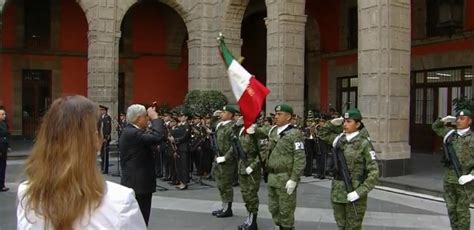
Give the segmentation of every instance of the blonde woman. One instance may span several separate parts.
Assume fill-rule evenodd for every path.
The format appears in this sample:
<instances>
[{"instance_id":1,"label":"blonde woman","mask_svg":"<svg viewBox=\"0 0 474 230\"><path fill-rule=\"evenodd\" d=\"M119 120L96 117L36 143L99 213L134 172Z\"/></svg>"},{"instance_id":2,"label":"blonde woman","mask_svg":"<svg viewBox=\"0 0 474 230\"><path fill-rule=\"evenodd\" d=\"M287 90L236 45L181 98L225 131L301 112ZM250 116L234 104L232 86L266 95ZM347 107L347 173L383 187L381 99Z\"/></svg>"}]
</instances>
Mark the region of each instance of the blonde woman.
<instances>
[{"instance_id":1,"label":"blonde woman","mask_svg":"<svg viewBox=\"0 0 474 230\"><path fill-rule=\"evenodd\" d=\"M146 229L145 223L138 206L133 190L111 182L106 182L96 166L96 154L102 143L102 136L97 130L97 124L99 116L98 106L83 96L70 96L57 99L52 103L51 107L44 117L38 132L32 152L26 163L25 172L27 180L19 185L18 192L17 223L17 229L52 229L59 230L82 229Z\"/></svg>"}]
</instances>

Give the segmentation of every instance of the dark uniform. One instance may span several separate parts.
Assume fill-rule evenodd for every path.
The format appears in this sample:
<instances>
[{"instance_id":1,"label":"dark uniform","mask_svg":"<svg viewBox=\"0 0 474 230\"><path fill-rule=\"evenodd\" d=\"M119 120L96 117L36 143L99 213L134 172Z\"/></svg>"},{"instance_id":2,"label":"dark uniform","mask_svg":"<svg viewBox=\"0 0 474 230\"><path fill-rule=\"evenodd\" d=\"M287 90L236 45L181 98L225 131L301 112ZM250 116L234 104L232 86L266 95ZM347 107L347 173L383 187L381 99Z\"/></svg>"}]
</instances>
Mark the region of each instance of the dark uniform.
<instances>
[{"instance_id":1,"label":"dark uniform","mask_svg":"<svg viewBox=\"0 0 474 230\"><path fill-rule=\"evenodd\" d=\"M101 105L99 106L101 110L105 110L105 114L101 115L98 125L100 130L102 133L104 141L103 142L101 150L101 158L102 162L101 167L102 172L106 174L108 173L109 163L109 146L111 139L112 124L112 120L110 116L107 113L108 108L104 106Z\"/></svg>"},{"instance_id":2,"label":"dark uniform","mask_svg":"<svg viewBox=\"0 0 474 230\"><path fill-rule=\"evenodd\" d=\"M177 177L177 181L181 181L183 183L189 183L189 167L188 163L189 157L189 152L190 130L190 125L186 122L181 122L170 132L173 137L177 148L177 154L175 157Z\"/></svg>"},{"instance_id":3,"label":"dark uniform","mask_svg":"<svg viewBox=\"0 0 474 230\"><path fill-rule=\"evenodd\" d=\"M190 151L191 157L195 166L197 174L200 176L204 174L208 174L209 170L205 170L210 167L210 162L206 158L206 154L205 150L206 150L204 146L206 142L206 130L204 126L200 123L191 125L191 132Z\"/></svg>"},{"instance_id":4,"label":"dark uniform","mask_svg":"<svg viewBox=\"0 0 474 230\"><path fill-rule=\"evenodd\" d=\"M0 119L0 191L6 191L9 189L5 187L5 174L6 170L7 154L9 146L9 135L10 135L7 122L5 120L1 121ZM5 110L0 110L3 111Z\"/></svg>"}]
</instances>

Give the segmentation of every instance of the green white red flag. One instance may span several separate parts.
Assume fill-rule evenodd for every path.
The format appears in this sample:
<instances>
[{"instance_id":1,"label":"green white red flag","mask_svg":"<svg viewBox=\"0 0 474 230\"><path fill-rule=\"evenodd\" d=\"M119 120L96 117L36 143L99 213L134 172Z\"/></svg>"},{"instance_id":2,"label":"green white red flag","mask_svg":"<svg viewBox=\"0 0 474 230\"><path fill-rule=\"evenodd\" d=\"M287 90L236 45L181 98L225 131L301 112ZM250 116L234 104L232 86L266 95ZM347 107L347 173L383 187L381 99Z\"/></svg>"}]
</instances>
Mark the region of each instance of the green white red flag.
<instances>
[{"instance_id":1,"label":"green white red flag","mask_svg":"<svg viewBox=\"0 0 474 230\"><path fill-rule=\"evenodd\" d=\"M251 74L236 61L232 54L225 44L223 36L220 34L218 39L219 43L219 51L228 69L228 74L232 90L240 108L240 111L243 117L245 129L249 127L255 122L259 115L266 97L271 92L264 85L257 80L255 76Z\"/></svg>"}]
</instances>

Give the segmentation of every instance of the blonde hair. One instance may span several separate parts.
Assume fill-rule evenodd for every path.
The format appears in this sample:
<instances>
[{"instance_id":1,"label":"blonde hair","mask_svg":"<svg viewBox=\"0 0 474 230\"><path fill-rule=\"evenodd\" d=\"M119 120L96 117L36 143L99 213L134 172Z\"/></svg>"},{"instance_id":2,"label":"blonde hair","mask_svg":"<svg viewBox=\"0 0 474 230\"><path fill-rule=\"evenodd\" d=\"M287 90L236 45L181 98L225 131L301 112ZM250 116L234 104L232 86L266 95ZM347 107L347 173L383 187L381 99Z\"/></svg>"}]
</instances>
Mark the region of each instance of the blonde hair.
<instances>
[{"instance_id":1,"label":"blonde hair","mask_svg":"<svg viewBox=\"0 0 474 230\"><path fill-rule=\"evenodd\" d=\"M97 208L100 204L105 192L105 182L96 165L96 154L100 139L98 132L98 106L88 99L82 96L69 96L56 99L44 117L37 134L36 140L31 154L26 163L25 172L27 179L27 188L22 199L26 199L25 210L32 210L37 215L43 217L46 229L51 225L54 229L61 230L73 229L73 224Z\"/></svg>"}]
</instances>

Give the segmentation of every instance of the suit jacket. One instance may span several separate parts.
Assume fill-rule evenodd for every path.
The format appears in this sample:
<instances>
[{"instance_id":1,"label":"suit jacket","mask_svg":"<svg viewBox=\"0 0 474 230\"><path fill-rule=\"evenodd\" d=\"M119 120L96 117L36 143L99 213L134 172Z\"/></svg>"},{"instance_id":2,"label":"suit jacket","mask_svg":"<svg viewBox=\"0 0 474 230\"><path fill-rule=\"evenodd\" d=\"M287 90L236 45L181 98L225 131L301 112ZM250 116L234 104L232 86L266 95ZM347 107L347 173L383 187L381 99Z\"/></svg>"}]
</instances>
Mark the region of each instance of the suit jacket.
<instances>
[{"instance_id":1,"label":"suit jacket","mask_svg":"<svg viewBox=\"0 0 474 230\"><path fill-rule=\"evenodd\" d=\"M1 122L0 123L0 152L6 152L9 146L9 138L10 134L8 128L8 123L7 125L6 121L3 121Z\"/></svg>"},{"instance_id":2,"label":"suit jacket","mask_svg":"<svg viewBox=\"0 0 474 230\"><path fill-rule=\"evenodd\" d=\"M131 123L126 125L119 139L119 146L122 171L121 184L133 189L137 194L152 193L156 191L156 181L155 172L153 147L163 141L167 135L166 130L161 119L156 119L151 121L151 128L148 130L135 128Z\"/></svg>"}]
</instances>

